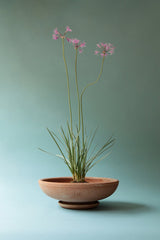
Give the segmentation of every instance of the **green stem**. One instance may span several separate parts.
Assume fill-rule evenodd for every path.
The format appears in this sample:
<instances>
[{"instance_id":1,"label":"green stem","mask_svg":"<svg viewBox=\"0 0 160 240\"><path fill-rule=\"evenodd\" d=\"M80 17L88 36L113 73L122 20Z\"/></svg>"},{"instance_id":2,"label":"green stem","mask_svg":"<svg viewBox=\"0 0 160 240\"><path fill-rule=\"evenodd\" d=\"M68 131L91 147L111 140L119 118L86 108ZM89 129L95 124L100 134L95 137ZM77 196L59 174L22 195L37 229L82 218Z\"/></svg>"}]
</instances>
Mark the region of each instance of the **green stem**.
<instances>
[{"instance_id":1,"label":"green stem","mask_svg":"<svg viewBox=\"0 0 160 240\"><path fill-rule=\"evenodd\" d=\"M100 72L96 80L96 81L90 83L86 85L86 86L83 90L81 94L82 95L83 95L85 91L88 87L93 85L94 84L98 82L102 74L103 70L103 66L105 58L105 56L103 56L102 64L101 67Z\"/></svg>"},{"instance_id":2,"label":"green stem","mask_svg":"<svg viewBox=\"0 0 160 240\"><path fill-rule=\"evenodd\" d=\"M70 118L71 132L72 134L72 129L73 131L72 126L72 116L71 103L70 94L69 81L69 77L67 65L64 52L64 38L62 38L62 42L63 56L65 66L67 79L67 83L68 95L68 102L69 106Z\"/></svg>"},{"instance_id":3,"label":"green stem","mask_svg":"<svg viewBox=\"0 0 160 240\"><path fill-rule=\"evenodd\" d=\"M82 139L83 149L84 147L84 127L83 118L83 114L82 101L82 93L81 95L81 104L80 102L81 110L81 117L82 131Z\"/></svg>"},{"instance_id":4,"label":"green stem","mask_svg":"<svg viewBox=\"0 0 160 240\"><path fill-rule=\"evenodd\" d=\"M78 86L77 71L77 61L78 49L76 48L75 64L75 74L76 88L77 92L78 104L78 112L79 126L78 130L80 131L80 103L79 90Z\"/></svg>"},{"instance_id":5,"label":"green stem","mask_svg":"<svg viewBox=\"0 0 160 240\"><path fill-rule=\"evenodd\" d=\"M99 80L102 74L103 70L103 66L105 58L105 56L103 56L102 63L101 67L100 72L96 80L96 81L90 83L86 85L86 86L83 90L81 94L81 98L80 96L81 102L81 117L82 131L82 141L84 147L84 128L83 115L82 100L83 95L85 91L88 87L93 85L97 83Z\"/></svg>"}]
</instances>

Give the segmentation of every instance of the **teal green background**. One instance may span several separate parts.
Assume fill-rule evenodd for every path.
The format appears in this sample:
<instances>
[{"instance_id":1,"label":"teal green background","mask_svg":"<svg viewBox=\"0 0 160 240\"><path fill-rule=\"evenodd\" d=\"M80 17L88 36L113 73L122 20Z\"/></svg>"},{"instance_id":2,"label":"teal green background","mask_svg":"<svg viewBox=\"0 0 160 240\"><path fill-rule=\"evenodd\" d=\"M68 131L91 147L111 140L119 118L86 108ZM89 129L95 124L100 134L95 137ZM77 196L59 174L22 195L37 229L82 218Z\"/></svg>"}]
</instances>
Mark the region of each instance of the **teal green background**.
<instances>
[{"instance_id":1,"label":"teal green background","mask_svg":"<svg viewBox=\"0 0 160 240\"><path fill-rule=\"evenodd\" d=\"M160 236L159 223L160 218L159 198L160 200L159 186L160 180L159 176L160 164L159 159L160 113L159 109L160 97L159 91L160 87L160 69L159 65L160 47L159 15L160 1L136 0L78 0L59 1L29 0L0 0L0 7L0 70L0 190L0 236L2 240L49 239L81 239L86 240L93 239L133 239L158 240ZM57 201L46 196L42 193L38 185L38 179L46 177L69 176L69 171L61 160L38 151L38 146L56 154L58 150L46 131L46 126L56 131L69 119L67 97L67 88L60 40L52 41L52 34L55 27L62 31L67 24L73 29L71 37L76 37L87 42L87 46L82 54L78 58L78 65L79 83L81 89L88 83L96 79L100 68L101 58L93 55L97 42L110 42L116 47L114 55L106 58L103 76L98 84L87 90L85 97L85 121L89 131L99 126L95 142L101 145L108 136L112 134L116 136L117 140L110 157L97 165L94 169L89 172L88 176L111 177L120 179L120 184L115 194L108 199L101 201L99 208L89 211L71 211L62 209L57 205ZM66 43L66 53L71 83L73 110L77 112L76 97L76 91L74 83L74 49Z\"/></svg>"}]
</instances>

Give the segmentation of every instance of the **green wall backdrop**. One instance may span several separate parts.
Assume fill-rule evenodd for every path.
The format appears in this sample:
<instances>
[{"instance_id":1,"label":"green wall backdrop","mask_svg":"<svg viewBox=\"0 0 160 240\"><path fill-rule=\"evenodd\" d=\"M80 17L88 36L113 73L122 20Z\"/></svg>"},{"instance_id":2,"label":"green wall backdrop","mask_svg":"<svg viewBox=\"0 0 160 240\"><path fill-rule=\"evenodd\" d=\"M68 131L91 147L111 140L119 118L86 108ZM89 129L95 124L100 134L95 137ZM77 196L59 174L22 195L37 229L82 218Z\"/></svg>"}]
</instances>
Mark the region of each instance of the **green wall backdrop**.
<instances>
[{"instance_id":1,"label":"green wall backdrop","mask_svg":"<svg viewBox=\"0 0 160 240\"><path fill-rule=\"evenodd\" d=\"M159 179L160 161L159 157L160 115L159 105L160 101L160 69L159 65L160 47L160 33L159 29L160 17L160 1L156 0L69 0L11 0L0 0L0 143L0 236L1 240L50 239L105 239L133 239L158 240L160 236L158 220L160 216L159 201L160 197L159 188ZM39 188L38 179L45 177L67 176L71 175L63 162L55 157L47 155L39 151L38 146L56 154L58 150L46 131L46 126L58 132L59 126L64 124L69 117L67 98L67 89L64 64L62 57L61 41L52 40L53 28L58 27L62 32L67 24L74 30L70 36L86 41L87 46L78 59L79 84L81 89L88 83L95 80L100 69L101 59L93 54L97 42L111 42L116 47L114 55L106 58L103 76L98 84L88 89L85 98L85 120L89 130L99 126L95 142L102 144L105 138L111 134L115 135L117 140L110 157L97 165L88 175L95 176L119 178L120 182L117 192L111 197L103 201L98 209L91 211L68 211L60 208L56 201L44 195ZM66 52L71 80L74 84L74 49L66 44ZM77 110L75 85L71 84L73 109Z\"/></svg>"}]
</instances>

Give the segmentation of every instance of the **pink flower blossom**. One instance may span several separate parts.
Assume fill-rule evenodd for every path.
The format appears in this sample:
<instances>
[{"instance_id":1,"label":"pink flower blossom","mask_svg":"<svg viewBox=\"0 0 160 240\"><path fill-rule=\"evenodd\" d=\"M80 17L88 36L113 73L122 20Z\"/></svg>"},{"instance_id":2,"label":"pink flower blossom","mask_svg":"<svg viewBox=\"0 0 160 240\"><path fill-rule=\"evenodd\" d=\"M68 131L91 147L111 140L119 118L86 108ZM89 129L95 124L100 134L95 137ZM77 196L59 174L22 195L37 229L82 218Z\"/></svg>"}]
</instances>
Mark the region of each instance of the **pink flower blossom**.
<instances>
[{"instance_id":1,"label":"pink flower blossom","mask_svg":"<svg viewBox=\"0 0 160 240\"><path fill-rule=\"evenodd\" d=\"M52 37L55 41L56 40L59 38L57 35L53 34Z\"/></svg>"},{"instance_id":2,"label":"pink flower blossom","mask_svg":"<svg viewBox=\"0 0 160 240\"><path fill-rule=\"evenodd\" d=\"M80 44L80 46L81 48L86 47L86 43L84 42Z\"/></svg>"},{"instance_id":3,"label":"pink flower blossom","mask_svg":"<svg viewBox=\"0 0 160 240\"><path fill-rule=\"evenodd\" d=\"M72 32L72 31L69 26L66 26L66 32Z\"/></svg>"},{"instance_id":4,"label":"pink flower blossom","mask_svg":"<svg viewBox=\"0 0 160 240\"><path fill-rule=\"evenodd\" d=\"M103 56L107 56L109 54L105 53L103 53L99 54L103 57Z\"/></svg>"},{"instance_id":5,"label":"pink flower blossom","mask_svg":"<svg viewBox=\"0 0 160 240\"><path fill-rule=\"evenodd\" d=\"M95 55L98 55L99 51L95 50Z\"/></svg>"},{"instance_id":6,"label":"pink flower blossom","mask_svg":"<svg viewBox=\"0 0 160 240\"><path fill-rule=\"evenodd\" d=\"M101 48L100 44L97 44L97 47L100 48Z\"/></svg>"},{"instance_id":7,"label":"pink flower blossom","mask_svg":"<svg viewBox=\"0 0 160 240\"><path fill-rule=\"evenodd\" d=\"M76 39L69 39L68 37L67 41L73 44L74 48L79 50L79 53L82 53L83 49L82 51L82 48L86 47L86 43L84 42L79 41L81 40L74 38Z\"/></svg>"},{"instance_id":8,"label":"pink flower blossom","mask_svg":"<svg viewBox=\"0 0 160 240\"><path fill-rule=\"evenodd\" d=\"M77 39L72 39L72 42L75 46L81 41Z\"/></svg>"},{"instance_id":9,"label":"pink flower blossom","mask_svg":"<svg viewBox=\"0 0 160 240\"><path fill-rule=\"evenodd\" d=\"M54 29L54 33L55 35L59 35L59 33L57 29L58 28Z\"/></svg>"},{"instance_id":10,"label":"pink flower blossom","mask_svg":"<svg viewBox=\"0 0 160 240\"><path fill-rule=\"evenodd\" d=\"M72 39L70 38L66 38L69 43L73 42L72 41Z\"/></svg>"},{"instance_id":11,"label":"pink flower blossom","mask_svg":"<svg viewBox=\"0 0 160 240\"><path fill-rule=\"evenodd\" d=\"M114 49L112 49L109 51L109 52L111 56L114 52Z\"/></svg>"},{"instance_id":12,"label":"pink flower blossom","mask_svg":"<svg viewBox=\"0 0 160 240\"><path fill-rule=\"evenodd\" d=\"M66 26L66 32L65 30L64 34L61 34L56 27L54 30L54 34L52 36L53 39L56 40L60 38L64 39L67 32L72 32L72 31L69 26Z\"/></svg>"},{"instance_id":13,"label":"pink flower blossom","mask_svg":"<svg viewBox=\"0 0 160 240\"><path fill-rule=\"evenodd\" d=\"M104 43L101 43L97 44L97 47L100 48L101 52L101 54L99 51L95 50L95 55L98 55L100 53L101 56L103 57L108 55L112 55L114 52L114 46L113 48L112 44L108 43L110 44Z\"/></svg>"}]
</instances>

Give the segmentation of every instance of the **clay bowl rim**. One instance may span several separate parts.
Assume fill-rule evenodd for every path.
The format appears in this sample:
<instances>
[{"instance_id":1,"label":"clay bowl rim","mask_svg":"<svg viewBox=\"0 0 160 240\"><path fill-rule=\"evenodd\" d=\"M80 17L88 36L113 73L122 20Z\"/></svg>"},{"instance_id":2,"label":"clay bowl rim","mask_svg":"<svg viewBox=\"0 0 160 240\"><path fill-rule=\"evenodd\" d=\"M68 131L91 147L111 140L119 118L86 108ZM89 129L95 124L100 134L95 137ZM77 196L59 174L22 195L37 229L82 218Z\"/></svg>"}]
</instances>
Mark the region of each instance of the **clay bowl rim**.
<instances>
[{"instance_id":1,"label":"clay bowl rim","mask_svg":"<svg viewBox=\"0 0 160 240\"><path fill-rule=\"evenodd\" d=\"M39 179L38 183L39 182L41 184L58 185L64 184L69 186L72 185L84 186L85 184L85 186L92 185L97 185L110 184L117 183L118 185L119 181L119 180L114 178L98 177L86 177L86 180L94 180L96 181L86 182L78 182L80 183L72 182L68 182L68 180L72 180L72 177L54 177L50 178L45 178ZM65 181L66 179L67 181L67 182Z\"/></svg>"}]
</instances>

